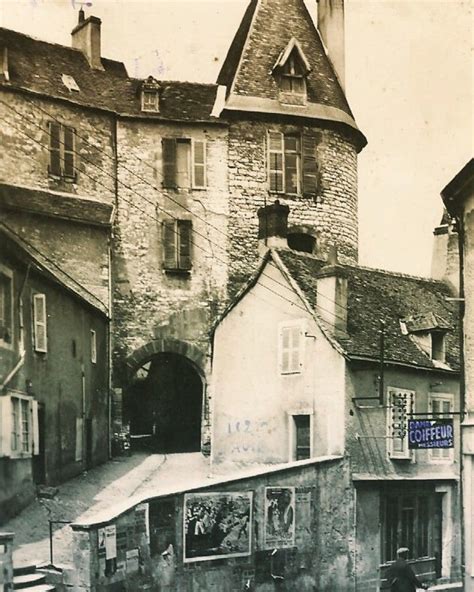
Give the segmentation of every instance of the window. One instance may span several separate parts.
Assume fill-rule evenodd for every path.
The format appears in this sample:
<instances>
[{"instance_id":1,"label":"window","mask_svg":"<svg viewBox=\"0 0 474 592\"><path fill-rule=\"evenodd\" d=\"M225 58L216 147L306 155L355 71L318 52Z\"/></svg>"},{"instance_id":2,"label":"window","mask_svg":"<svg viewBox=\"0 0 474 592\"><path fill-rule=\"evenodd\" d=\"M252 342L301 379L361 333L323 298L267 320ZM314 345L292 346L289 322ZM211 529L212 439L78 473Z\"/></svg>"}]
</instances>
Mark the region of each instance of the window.
<instances>
[{"instance_id":1,"label":"window","mask_svg":"<svg viewBox=\"0 0 474 592\"><path fill-rule=\"evenodd\" d=\"M445 334L442 332L431 332L431 359L437 361L441 362L445 362Z\"/></svg>"},{"instance_id":2,"label":"window","mask_svg":"<svg viewBox=\"0 0 474 592\"><path fill-rule=\"evenodd\" d=\"M441 509L440 496L433 491L421 486L409 488L405 486L403 490L393 487L391 492L382 493L381 515L382 529L382 563L396 560L396 550L401 547L409 547L411 559L433 558L431 565L426 564L425 569L435 569L436 557L439 561L441 554L441 542L439 534L442 514ZM437 574L433 574L435 578Z\"/></svg>"},{"instance_id":3,"label":"window","mask_svg":"<svg viewBox=\"0 0 474 592\"><path fill-rule=\"evenodd\" d=\"M269 163L270 191L282 193L297 194L301 193L301 140L299 135L286 135L279 132L269 132Z\"/></svg>"},{"instance_id":4,"label":"window","mask_svg":"<svg viewBox=\"0 0 474 592\"><path fill-rule=\"evenodd\" d=\"M49 122L49 137L50 141L49 148L50 155L49 174L56 177L61 177L70 180L76 181L75 154L75 129L56 122Z\"/></svg>"},{"instance_id":5,"label":"window","mask_svg":"<svg viewBox=\"0 0 474 592\"><path fill-rule=\"evenodd\" d=\"M287 235L288 246L290 249L302 252L314 253L316 249L316 238L312 235L307 233L299 232L292 232Z\"/></svg>"},{"instance_id":6,"label":"window","mask_svg":"<svg viewBox=\"0 0 474 592\"><path fill-rule=\"evenodd\" d=\"M153 112L159 112L159 99L160 85L158 81L151 76L150 76L142 83L141 90L141 107L142 111Z\"/></svg>"},{"instance_id":7,"label":"window","mask_svg":"<svg viewBox=\"0 0 474 592\"><path fill-rule=\"evenodd\" d=\"M311 417L309 414L292 416L294 424L294 460L300 460L309 459L311 456L311 420L310 422Z\"/></svg>"},{"instance_id":8,"label":"window","mask_svg":"<svg viewBox=\"0 0 474 592\"><path fill-rule=\"evenodd\" d=\"M279 335L279 365L281 374L290 374L301 373L303 368L304 342L304 325L303 321L294 321L296 322L285 323L280 326Z\"/></svg>"},{"instance_id":9,"label":"window","mask_svg":"<svg viewBox=\"0 0 474 592\"><path fill-rule=\"evenodd\" d=\"M46 298L45 294L33 294L33 331L34 347L35 351L44 353L47 352L47 325L46 302Z\"/></svg>"},{"instance_id":10,"label":"window","mask_svg":"<svg viewBox=\"0 0 474 592\"><path fill-rule=\"evenodd\" d=\"M154 90L142 90L142 111L159 112L159 95L158 91Z\"/></svg>"},{"instance_id":11,"label":"window","mask_svg":"<svg viewBox=\"0 0 474 592\"><path fill-rule=\"evenodd\" d=\"M79 462L83 460L83 453L84 431L84 422L82 417L76 417L76 431L75 454L75 462Z\"/></svg>"},{"instance_id":12,"label":"window","mask_svg":"<svg viewBox=\"0 0 474 592\"><path fill-rule=\"evenodd\" d=\"M294 51L289 57L287 61L281 69L281 78L280 87L283 92L300 95L306 95L306 84L305 73L301 65L300 61Z\"/></svg>"},{"instance_id":13,"label":"window","mask_svg":"<svg viewBox=\"0 0 474 592\"><path fill-rule=\"evenodd\" d=\"M97 348L96 331L91 329L90 334L90 348L91 362L95 364L97 361Z\"/></svg>"},{"instance_id":14,"label":"window","mask_svg":"<svg viewBox=\"0 0 474 592\"><path fill-rule=\"evenodd\" d=\"M388 395L387 422L387 447L390 458L395 459L411 459L411 453L408 447L408 424L409 414L414 413L414 391L392 388L388 388Z\"/></svg>"},{"instance_id":15,"label":"window","mask_svg":"<svg viewBox=\"0 0 474 592\"><path fill-rule=\"evenodd\" d=\"M430 395L429 404L429 411L433 414L429 419L438 419L436 418L444 419L452 417L453 405L453 396L448 394L442 394L434 393ZM451 461L453 458L454 448L442 449L433 448L429 450L430 458L434 461Z\"/></svg>"},{"instance_id":16,"label":"window","mask_svg":"<svg viewBox=\"0 0 474 592\"><path fill-rule=\"evenodd\" d=\"M163 186L169 188L202 188L206 187L206 141L182 138L163 138L162 143L163 173Z\"/></svg>"},{"instance_id":17,"label":"window","mask_svg":"<svg viewBox=\"0 0 474 592\"><path fill-rule=\"evenodd\" d=\"M15 396L11 396L11 423L12 427L11 434L11 450L12 454L22 454L31 452L31 413L30 400L25 398L20 398Z\"/></svg>"},{"instance_id":18,"label":"window","mask_svg":"<svg viewBox=\"0 0 474 592\"><path fill-rule=\"evenodd\" d=\"M0 344L12 344L13 338L13 312L12 305L13 307L12 281L13 275L11 271L0 265Z\"/></svg>"},{"instance_id":19,"label":"window","mask_svg":"<svg viewBox=\"0 0 474 592\"><path fill-rule=\"evenodd\" d=\"M163 255L163 265L166 271L175 271L186 272L190 270L192 266L191 254L192 234L192 220L165 220L162 225Z\"/></svg>"}]
</instances>

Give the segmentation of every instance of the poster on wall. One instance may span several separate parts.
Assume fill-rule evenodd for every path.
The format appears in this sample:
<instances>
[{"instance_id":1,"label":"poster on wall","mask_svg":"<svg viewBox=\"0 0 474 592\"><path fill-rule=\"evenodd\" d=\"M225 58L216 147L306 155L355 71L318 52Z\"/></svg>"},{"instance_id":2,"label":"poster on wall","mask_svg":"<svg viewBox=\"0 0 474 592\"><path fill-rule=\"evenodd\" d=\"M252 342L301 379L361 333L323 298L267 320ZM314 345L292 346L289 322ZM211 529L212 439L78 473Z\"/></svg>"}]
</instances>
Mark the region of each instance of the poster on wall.
<instances>
[{"instance_id":1,"label":"poster on wall","mask_svg":"<svg viewBox=\"0 0 474 592\"><path fill-rule=\"evenodd\" d=\"M295 487L266 487L265 492L264 536L265 540L264 543L266 547L277 548L293 546L295 541Z\"/></svg>"},{"instance_id":2,"label":"poster on wall","mask_svg":"<svg viewBox=\"0 0 474 592\"><path fill-rule=\"evenodd\" d=\"M184 561L189 562L210 560L231 557L239 557L251 555L252 503L252 492L232 492L230 493L206 493L186 494L184 500L183 518L184 546Z\"/></svg>"}]
</instances>

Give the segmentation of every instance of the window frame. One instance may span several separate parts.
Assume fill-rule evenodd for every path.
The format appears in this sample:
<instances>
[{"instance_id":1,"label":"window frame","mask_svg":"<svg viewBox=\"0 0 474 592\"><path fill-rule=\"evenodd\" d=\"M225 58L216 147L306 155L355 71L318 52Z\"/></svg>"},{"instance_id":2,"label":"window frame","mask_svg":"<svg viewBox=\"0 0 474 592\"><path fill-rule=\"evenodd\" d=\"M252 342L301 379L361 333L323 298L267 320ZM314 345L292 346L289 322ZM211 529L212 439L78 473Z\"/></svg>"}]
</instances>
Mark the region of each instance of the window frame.
<instances>
[{"instance_id":1,"label":"window frame","mask_svg":"<svg viewBox=\"0 0 474 592\"><path fill-rule=\"evenodd\" d=\"M0 312L0 346L3 348L12 349L14 346L14 277L13 270L1 264L0 265L0 276L4 276L7 280L5 283L0 281L6 288L5 294L2 289L4 288L0 287L2 294L0 297L0 306L2 310ZM10 335L9 340L5 339L8 330ZM7 290L9 293L9 298L5 298ZM8 282L9 286L5 286ZM7 312L7 306L9 310Z\"/></svg>"},{"instance_id":2,"label":"window frame","mask_svg":"<svg viewBox=\"0 0 474 592\"><path fill-rule=\"evenodd\" d=\"M455 447L443 449L435 448L428 449L430 463L437 464L448 464L453 462ZM441 403L449 403L450 410L450 415L441 415L440 418L453 418L452 412L454 411L454 395L450 393L429 393L428 400L428 407L430 414L433 413L433 402L437 401ZM429 415L430 419L435 419L435 415ZM435 453L441 453L438 455Z\"/></svg>"},{"instance_id":3,"label":"window frame","mask_svg":"<svg viewBox=\"0 0 474 592\"><path fill-rule=\"evenodd\" d=\"M48 317L47 312L47 299L45 293L34 292L32 296L32 321L33 329L32 333L33 337L33 347L36 353L48 353L48 332L47 321ZM37 326L44 327L44 346L39 345L38 331ZM38 308L36 302L43 301L43 312L42 319L38 321Z\"/></svg>"},{"instance_id":4,"label":"window frame","mask_svg":"<svg viewBox=\"0 0 474 592\"><path fill-rule=\"evenodd\" d=\"M168 219L162 221L162 248L163 252L162 261L162 266L164 271L170 273L189 274L193 266L193 224L191 219ZM173 256L168 258L169 253L167 253L168 246L167 237L168 232L173 232ZM187 254L183 254L183 244L182 242L185 229L187 229L188 235ZM168 259L173 259L173 264L168 264ZM187 257L188 263L185 263Z\"/></svg>"},{"instance_id":5,"label":"window frame","mask_svg":"<svg viewBox=\"0 0 474 592\"><path fill-rule=\"evenodd\" d=\"M306 460L313 458L314 448L313 428L314 424L314 412L311 410L306 409L302 410L295 410L288 413L288 423L289 445L288 458L289 456L289 462L296 462ZM298 417L309 417L309 456L302 459L298 459L298 448L297 443L298 427L295 418Z\"/></svg>"},{"instance_id":6,"label":"window frame","mask_svg":"<svg viewBox=\"0 0 474 592\"><path fill-rule=\"evenodd\" d=\"M279 86L282 93L304 98L307 98L307 90L306 77L303 73L299 74L296 71L297 67L295 54L294 56L294 49L289 55L287 60L280 70L280 82ZM295 80L298 80L302 87L302 91L297 91L293 88ZM284 81L288 81L290 87L289 89L283 88Z\"/></svg>"},{"instance_id":7,"label":"window frame","mask_svg":"<svg viewBox=\"0 0 474 592\"><path fill-rule=\"evenodd\" d=\"M274 193L300 197L303 193L303 179L304 175L303 168L303 141L302 134L298 132L284 132L273 130L268 130L267 135L267 169L269 192ZM296 169L297 173L296 192L287 191L287 161L289 155L296 155ZM295 138L300 149L293 150L289 150L286 143L289 138ZM272 155L280 155L281 159L281 170L272 166ZM272 140L271 136L278 136L280 137L280 150L272 149ZM281 191L278 187L278 183L275 183L276 187L272 187L272 175L276 175L281 176Z\"/></svg>"},{"instance_id":8,"label":"window frame","mask_svg":"<svg viewBox=\"0 0 474 592\"><path fill-rule=\"evenodd\" d=\"M441 363L445 363L446 357L446 336L444 332L439 332L432 331L430 334L430 356L431 360L436 361ZM440 350L441 356L439 357L434 355L434 351L433 344L434 338L440 341L440 346L441 344Z\"/></svg>"},{"instance_id":9,"label":"window frame","mask_svg":"<svg viewBox=\"0 0 474 592\"><path fill-rule=\"evenodd\" d=\"M77 163L76 128L56 121L48 121L48 134L49 138L48 147L49 154L48 175L53 178L73 182L77 182ZM68 155L71 157L71 165L72 173L66 173L66 159ZM71 148L66 150L66 132L71 133ZM57 147L53 133L53 128L58 128ZM53 154L56 154L57 161L57 167L53 163Z\"/></svg>"},{"instance_id":10,"label":"window frame","mask_svg":"<svg viewBox=\"0 0 474 592\"><path fill-rule=\"evenodd\" d=\"M141 110L144 112L152 112L159 113L159 90L152 89L148 89L144 88L141 93ZM153 95L153 103L145 100L145 96L150 96Z\"/></svg>"},{"instance_id":11,"label":"window frame","mask_svg":"<svg viewBox=\"0 0 474 592\"><path fill-rule=\"evenodd\" d=\"M187 136L182 136L178 137L162 137L162 165L163 169L162 178L162 184L163 188L168 189L204 190L208 188L207 170L207 142L205 138L201 139ZM189 181L189 185L178 185L178 144L187 145L187 161L186 165L187 169L186 174ZM173 161L169 158L170 155L165 154L165 147L166 142L174 142L174 149L172 153ZM202 161L196 162L196 148L198 144L202 145ZM197 169L202 169L203 185L197 182ZM172 175L169 172L165 173L165 167L171 167ZM167 180L170 176L174 177L173 181Z\"/></svg>"},{"instance_id":12,"label":"window frame","mask_svg":"<svg viewBox=\"0 0 474 592\"><path fill-rule=\"evenodd\" d=\"M278 324L278 371L279 375L284 376L299 375L304 372L305 342L304 335L305 333L306 323L305 319L297 319L293 320L283 321ZM286 330L292 330L297 328L299 332L299 340L298 347L295 347L291 342L291 347L284 347L284 341L283 332ZM285 368L284 359L285 351L289 351L290 359L293 351L298 351L298 360L297 364L288 364Z\"/></svg>"},{"instance_id":13,"label":"window frame","mask_svg":"<svg viewBox=\"0 0 474 592\"><path fill-rule=\"evenodd\" d=\"M387 389L387 402L386 425L387 456L389 460L414 460L414 456L412 452L409 448L408 433L408 424L406 424L405 433L403 440L403 450L399 451L394 449L394 443L392 415L392 394L398 394L407 395L409 401L405 420L407 422L410 415L408 414L415 412L416 406L416 392L413 390L389 386Z\"/></svg>"},{"instance_id":14,"label":"window frame","mask_svg":"<svg viewBox=\"0 0 474 592\"><path fill-rule=\"evenodd\" d=\"M36 449L37 415L37 406L31 396L25 394L20 392L15 391L1 397L2 423L0 427L4 432L4 436L1 440L2 445L0 455L12 458L30 458L35 454L39 454ZM19 411L16 422L14 412L16 404ZM26 437L26 450L25 447L25 435ZM25 421L27 426L25 431Z\"/></svg>"}]
</instances>

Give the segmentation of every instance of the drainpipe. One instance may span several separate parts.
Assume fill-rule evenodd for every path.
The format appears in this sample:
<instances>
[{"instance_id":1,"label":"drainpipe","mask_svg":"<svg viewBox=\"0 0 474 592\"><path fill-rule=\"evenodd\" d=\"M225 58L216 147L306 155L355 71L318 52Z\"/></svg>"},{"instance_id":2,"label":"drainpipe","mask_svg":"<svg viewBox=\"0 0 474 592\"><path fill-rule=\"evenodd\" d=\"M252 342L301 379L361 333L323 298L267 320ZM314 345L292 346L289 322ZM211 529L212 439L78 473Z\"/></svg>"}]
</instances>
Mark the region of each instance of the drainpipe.
<instances>
[{"instance_id":1,"label":"drainpipe","mask_svg":"<svg viewBox=\"0 0 474 592\"><path fill-rule=\"evenodd\" d=\"M0 387L0 392L7 386L23 365L25 360L26 354L24 331L23 302L23 295L29 275L31 264L28 262L26 273L18 296L19 308L19 327L20 331L19 338L19 343L20 357L14 367L6 377Z\"/></svg>"}]
</instances>

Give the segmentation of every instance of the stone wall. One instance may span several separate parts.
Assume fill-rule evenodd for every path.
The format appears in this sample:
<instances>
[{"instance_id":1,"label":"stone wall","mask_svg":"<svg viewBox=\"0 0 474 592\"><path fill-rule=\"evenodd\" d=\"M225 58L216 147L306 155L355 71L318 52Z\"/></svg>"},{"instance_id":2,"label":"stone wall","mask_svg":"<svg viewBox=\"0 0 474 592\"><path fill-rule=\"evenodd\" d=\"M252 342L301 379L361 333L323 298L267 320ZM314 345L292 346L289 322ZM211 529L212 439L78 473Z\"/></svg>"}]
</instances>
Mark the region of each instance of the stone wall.
<instances>
[{"instance_id":1,"label":"stone wall","mask_svg":"<svg viewBox=\"0 0 474 592\"><path fill-rule=\"evenodd\" d=\"M262 591L274 588L272 574L282 576L281 590L288 592L296 590L302 571L313 577L320 592L348 592L354 590L353 571L353 497L347 465L343 460L309 461L282 469L256 471L252 476L228 479L189 493L181 491L166 496L147 499L125 510L111 511L91 523L74 525L75 590L92 591L159 589L165 591L233 592L243 590L246 583L250 582L251 590ZM186 552L183 526L185 503L199 496L213 496L227 493L251 495L252 518L240 535L246 542L247 552L235 557L230 546L228 552L219 551L222 557L198 555L190 562L189 547ZM284 543L271 540L272 526L266 518L268 492L265 488L294 488L294 536ZM116 542L116 546L101 543L105 530Z\"/></svg>"},{"instance_id":2,"label":"stone wall","mask_svg":"<svg viewBox=\"0 0 474 592\"><path fill-rule=\"evenodd\" d=\"M125 358L156 337L174 337L207 350L209 323L218 307L225 301L227 276L227 152L226 129L221 127L121 121L119 125L118 138L118 202L114 236L114 304L116 321L114 339L115 368L120 368ZM207 144L207 189L163 189L162 184L163 174L161 140L165 137L205 139ZM163 269L162 221L170 218L192 220L193 227L192 250L192 268L189 273L173 274Z\"/></svg>"},{"instance_id":3,"label":"stone wall","mask_svg":"<svg viewBox=\"0 0 474 592\"><path fill-rule=\"evenodd\" d=\"M231 270L230 290L233 294L255 268L258 260L257 240L258 230L257 209L277 199L290 207L288 226L305 225L313 228L317 235L319 248L324 254L329 244L335 244L338 248L341 262L356 262L358 246L357 195L357 154L354 145L339 132L303 126L289 125L251 121L232 121L229 133L229 192L230 196L229 231ZM267 151L267 130L312 135L317 146L317 158L319 169L319 190L316 198L269 193Z\"/></svg>"}]
</instances>

